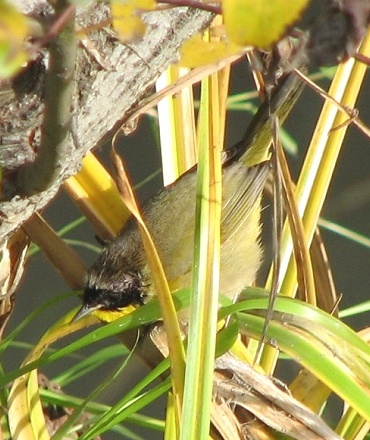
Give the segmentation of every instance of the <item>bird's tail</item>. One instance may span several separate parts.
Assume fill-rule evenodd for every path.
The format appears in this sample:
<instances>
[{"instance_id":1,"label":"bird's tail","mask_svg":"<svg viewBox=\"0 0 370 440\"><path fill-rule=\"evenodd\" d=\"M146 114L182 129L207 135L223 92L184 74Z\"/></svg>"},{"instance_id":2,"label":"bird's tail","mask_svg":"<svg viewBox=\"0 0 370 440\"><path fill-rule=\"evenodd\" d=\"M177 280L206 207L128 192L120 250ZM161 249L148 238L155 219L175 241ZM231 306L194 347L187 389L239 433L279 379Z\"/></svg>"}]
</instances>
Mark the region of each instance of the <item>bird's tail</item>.
<instances>
[{"instance_id":1,"label":"bird's tail","mask_svg":"<svg viewBox=\"0 0 370 440\"><path fill-rule=\"evenodd\" d=\"M224 163L240 160L247 168L267 160L269 156L269 150L272 140L271 117L277 117L281 125L284 122L301 93L303 89L304 84L300 77L293 72L291 72L280 79L270 95L261 105L248 127L242 140L231 148L225 151Z\"/></svg>"}]
</instances>

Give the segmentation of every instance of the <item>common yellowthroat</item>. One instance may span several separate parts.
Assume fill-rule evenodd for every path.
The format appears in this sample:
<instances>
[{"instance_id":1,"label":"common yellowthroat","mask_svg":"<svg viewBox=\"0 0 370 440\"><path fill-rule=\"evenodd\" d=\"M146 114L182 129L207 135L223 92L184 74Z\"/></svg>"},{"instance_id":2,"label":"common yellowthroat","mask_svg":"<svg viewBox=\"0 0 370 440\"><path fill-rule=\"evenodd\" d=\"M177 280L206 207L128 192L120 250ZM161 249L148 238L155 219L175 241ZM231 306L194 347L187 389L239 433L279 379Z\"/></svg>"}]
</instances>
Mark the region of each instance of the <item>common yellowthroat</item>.
<instances>
[{"instance_id":1,"label":"common yellowthroat","mask_svg":"<svg viewBox=\"0 0 370 440\"><path fill-rule=\"evenodd\" d=\"M275 114L282 122L292 107L301 90L301 81L291 73L277 86L269 102L263 103L250 124L242 141L230 149L226 150L223 162L223 200L221 230L220 292L232 298L245 287L253 283L260 265L262 253L259 237L260 229L261 195L269 170L269 164L265 162L250 166L252 159L258 157L258 150L266 150L271 141L270 114ZM83 295L83 306L74 319L92 312L102 321L109 322L128 313L153 298L156 294L147 262L144 248L136 221L133 217L125 226L117 238L107 245L89 271L87 285ZM196 191L197 177L195 168L187 172L171 185L163 189L143 206L142 214L158 252L171 290L185 288L191 286L195 219Z\"/></svg>"}]
</instances>

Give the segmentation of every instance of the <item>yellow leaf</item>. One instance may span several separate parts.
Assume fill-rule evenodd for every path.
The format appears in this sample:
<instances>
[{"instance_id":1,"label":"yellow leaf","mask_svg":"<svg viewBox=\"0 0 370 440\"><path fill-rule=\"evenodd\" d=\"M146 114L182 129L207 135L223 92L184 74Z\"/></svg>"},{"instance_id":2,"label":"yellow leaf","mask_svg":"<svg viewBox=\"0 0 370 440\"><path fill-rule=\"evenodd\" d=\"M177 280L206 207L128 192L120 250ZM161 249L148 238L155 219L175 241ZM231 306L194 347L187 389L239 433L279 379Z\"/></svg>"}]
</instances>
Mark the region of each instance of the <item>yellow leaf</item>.
<instances>
[{"instance_id":1,"label":"yellow leaf","mask_svg":"<svg viewBox=\"0 0 370 440\"><path fill-rule=\"evenodd\" d=\"M155 0L116 0L111 2L111 7L113 23L113 26L120 40L124 42L134 42L140 40L144 35L146 27L141 18L140 13L149 10L155 9L156 5Z\"/></svg>"},{"instance_id":2,"label":"yellow leaf","mask_svg":"<svg viewBox=\"0 0 370 440\"><path fill-rule=\"evenodd\" d=\"M308 0L223 0L222 5L225 26L228 37L236 44L243 46L251 46L263 48L267 48L280 39L284 34L300 17L303 10L308 5Z\"/></svg>"},{"instance_id":3,"label":"yellow leaf","mask_svg":"<svg viewBox=\"0 0 370 440\"><path fill-rule=\"evenodd\" d=\"M185 67L192 68L214 63L226 58L227 58L240 52L243 48L230 41L226 40L215 42L208 42L204 40L201 34L196 34L184 43L181 49L180 65Z\"/></svg>"},{"instance_id":4,"label":"yellow leaf","mask_svg":"<svg viewBox=\"0 0 370 440\"><path fill-rule=\"evenodd\" d=\"M27 54L24 48L24 41L27 36L28 29L26 17L22 14L12 5L4 0L0 0L0 78L8 78L16 73L20 69L27 59Z\"/></svg>"}]
</instances>

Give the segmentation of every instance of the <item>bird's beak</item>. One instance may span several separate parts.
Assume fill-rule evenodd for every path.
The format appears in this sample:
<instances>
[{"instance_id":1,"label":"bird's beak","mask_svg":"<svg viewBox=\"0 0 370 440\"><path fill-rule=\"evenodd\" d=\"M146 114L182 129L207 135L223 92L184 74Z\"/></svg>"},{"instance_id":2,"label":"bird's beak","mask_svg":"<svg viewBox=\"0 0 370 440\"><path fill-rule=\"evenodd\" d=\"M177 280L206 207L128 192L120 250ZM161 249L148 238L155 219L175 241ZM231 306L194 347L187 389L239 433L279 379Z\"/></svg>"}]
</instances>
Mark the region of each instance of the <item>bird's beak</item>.
<instances>
[{"instance_id":1,"label":"bird's beak","mask_svg":"<svg viewBox=\"0 0 370 440\"><path fill-rule=\"evenodd\" d=\"M89 315L100 308L100 306L90 307L86 305L83 305L81 308L73 318L72 317L71 323L81 319L86 316Z\"/></svg>"}]
</instances>

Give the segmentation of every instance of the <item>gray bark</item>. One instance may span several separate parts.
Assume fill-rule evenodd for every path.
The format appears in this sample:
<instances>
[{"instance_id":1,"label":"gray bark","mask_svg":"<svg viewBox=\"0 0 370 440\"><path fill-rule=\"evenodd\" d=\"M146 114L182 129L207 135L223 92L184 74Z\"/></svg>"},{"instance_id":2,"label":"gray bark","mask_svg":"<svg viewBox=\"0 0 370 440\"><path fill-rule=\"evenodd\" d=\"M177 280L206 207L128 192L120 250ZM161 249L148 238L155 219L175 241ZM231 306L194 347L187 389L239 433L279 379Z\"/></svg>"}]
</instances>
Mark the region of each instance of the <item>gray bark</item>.
<instances>
[{"instance_id":1,"label":"gray bark","mask_svg":"<svg viewBox=\"0 0 370 440\"><path fill-rule=\"evenodd\" d=\"M78 51L78 61L76 79L75 121L78 144L71 143L70 154L61 168L58 179L49 189L28 197L22 197L16 190L16 174L21 166L34 159L38 140L37 136L42 116L43 69L38 66L32 76L28 78L26 92L22 88L16 97L11 90L0 91L1 116L0 121L0 163L4 170L3 191L5 196L0 204L0 243L6 238L31 216L33 212L42 208L54 197L63 181L78 171L83 156L90 150L106 141L133 112L140 102L150 91L155 81L163 70L178 59L180 45L197 32L207 27L214 16L210 13L190 8L175 8L145 14L145 22L149 25L146 34L142 40L133 45L127 46L119 43L108 29L100 29L88 34L105 65L110 67L104 68L80 43ZM78 23L82 27L97 23L107 18L109 13L106 6L94 3L78 14ZM21 6L28 12L34 13L45 7L46 1L28 2L20 1ZM6 89L6 85L0 84L1 89Z\"/></svg>"}]
</instances>

